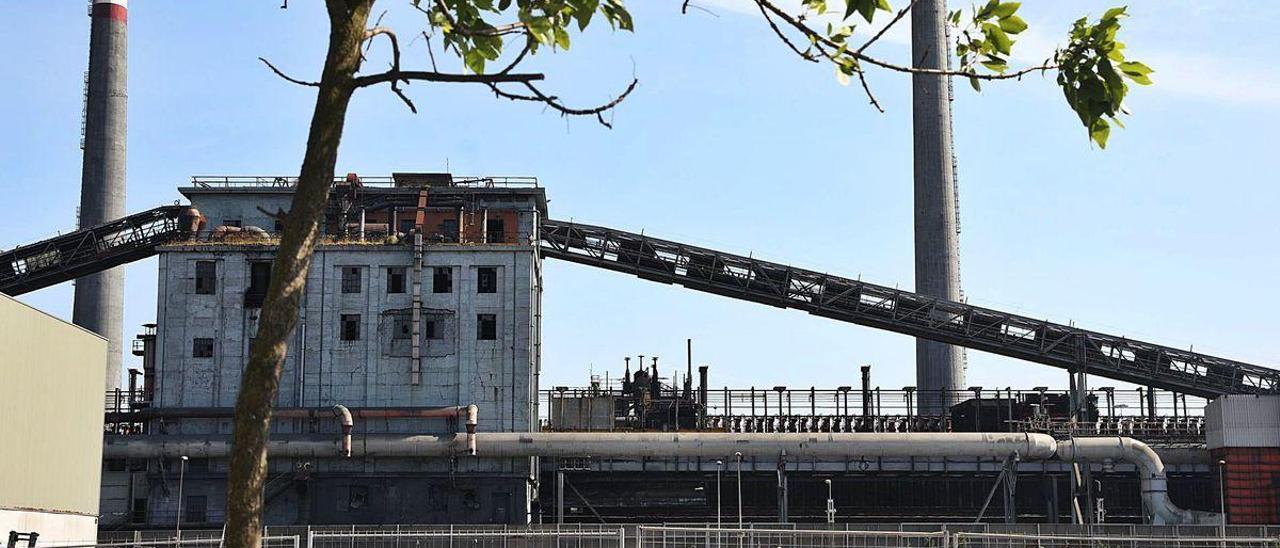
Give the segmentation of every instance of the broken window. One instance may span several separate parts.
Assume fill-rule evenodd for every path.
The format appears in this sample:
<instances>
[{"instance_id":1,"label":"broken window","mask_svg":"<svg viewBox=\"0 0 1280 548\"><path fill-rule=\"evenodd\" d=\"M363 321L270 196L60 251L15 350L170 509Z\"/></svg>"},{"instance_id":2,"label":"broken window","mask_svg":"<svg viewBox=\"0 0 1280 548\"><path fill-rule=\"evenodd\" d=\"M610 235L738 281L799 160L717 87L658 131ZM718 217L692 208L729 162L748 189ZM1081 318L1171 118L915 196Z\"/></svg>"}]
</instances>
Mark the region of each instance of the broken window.
<instances>
[{"instance_id":1,"label":"broken window","mask_svg":"<svg viewBox=\"0 0 1280 548\"><path fill-rule=\"evenodd\" d=\"M210 295L215 293L216 289L216 261L196 261L195 266L195 293Z\"/></svg>"},{"instance_id":2,"label":"broken window","mask_svg":"<svg viewBox=\"0 0 1280 548\"><path fill-rule=\"evenodd\" d=\"M486 224L486 241L489 243L503 243L505 236L505 228L503 219L489 219Z\"/></svg>"},{"instance_id":3,"label":"broken window","mask_svg":"<svg viewBox=\"0 0 1280 548\"><path fill-rule=\"evenodd\" d=\"M444 241L449 242L457 242L460 234L458 219L444 219L439 226L439 231Z\"/></svg>"},{"instance_id":4,"label":"broken window","mask_svg":"<svg viewBox=\"0 0 1280 548\"><path fill-rule=\"evenodd\" d=\"M405 293L405 287L406 267L387 267L387 294L394 294Z\"/></svg>"},{"instance_id":5,"label":"broken window","mask_svg":"<svg viewBox=\"0 0 1280 548\"><path fill-rule=\"evenodd\" d=\"M360 267L341 267L342 276L341 291L345 294L353 294L361 292L361 276Z\"/></svg>"},{"instance_id":6,"label":"broken window","mask_svg":"<svg viewBox=\"0 0 1280 548\"><path fill-rule=\"evenodd\" d=\"M496 340L496 333L497 327L495 314L477 314L477 340Z\"/></svg>"},{"instance_id":7,"label":"broken window","mask_svg":"<svg viewBox=\"0 0 1280 548\"><path fill-rule=\"evenodd\" d=\"M481 267L478 269L477 288L477 293L497 293L497 267Z\"/></svg>"},{"instance_id":8,"label":"broken window","mask_svg":"<svg viewBox=\"0 0 1280 548\"><path fill-rule=\"evenodd\" d=\"M341 314L341 340L346 341L355 341L360 340L361 336L360 331L361 318L359 314Z\"/></svg>"},{"instance_id":9,"label":"broken window","mask_svg":"<svg viewBox=\"0 0 1280 548\"><path fill-rule=\"evenodd\" d=\"M192 357L197 358L211 358L214 354L214 342L212 338L194 338L192 348Z\"/></svg>"},{"instance_id":10,"label":"broken window","mask_svg":"<svg viewBox=\"0 0 1280 548\"><path fill-rule=\"evenodd\" d=\"M249 286L246 291L245 300L245 306L252 308L260 308L264 300L270 281L272 270L272 263L269 261L254 261L250 263L250 275Z\"/></svg>"},{"instance_id":11,"label":"broken window","mask_svg":"<svg viewBox=\"0 0 1280 548\"><path fill-rule=\"evenodd\" d=\"M452 271L451 267L433 267L433 276L432 289L433 293L451 293L452 283Z\"/></svg>"},{"instance_id":12,"label":"broken window","mask_svg":"<svg viewBox=\"0 0 1280 548\"><path fill-rule=\"evenodd\" d=\"M369 492L367 486L359 485L350 485L349 489L347 506L349 510L359 510L367 507Z\"/></svg>"},{"instance_id":13,"label":"broken window","mask_svg":"<svg viewBox=\"0 0 1280 548\"><path fill-rule=\"evenodd\" d=\"M396 340L403 340L410 339L412 332L412 322L409 317L397 316L393 318L392 329L392 338Z\"/></svg>"}]
</instances>

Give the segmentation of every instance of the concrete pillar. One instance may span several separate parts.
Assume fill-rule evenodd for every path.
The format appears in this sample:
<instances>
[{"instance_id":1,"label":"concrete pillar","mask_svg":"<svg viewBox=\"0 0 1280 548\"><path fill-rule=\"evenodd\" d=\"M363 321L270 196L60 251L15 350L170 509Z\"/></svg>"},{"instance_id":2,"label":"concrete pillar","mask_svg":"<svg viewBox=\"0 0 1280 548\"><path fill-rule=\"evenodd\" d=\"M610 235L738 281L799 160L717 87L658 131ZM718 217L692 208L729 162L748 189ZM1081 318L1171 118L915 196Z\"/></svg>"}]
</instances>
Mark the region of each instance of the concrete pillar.
<instances>
[{"instance_id":1,"label":"concrete pillar","mask_svg":"<svg viewBox=\"0 0 1280 548\"><path fill-rule=\"evenodd\" d=\"M79 227L90 227L123 217L125 213L125 189L127 74L127 15L126 0L94 0L91 7L90 57L85 110L81 198L79 212ZM108 338L106 389L120 388L123 341L123 267L118 267L76 279L72 322Z\"/></svg>"},{"instance_id":2,"label":"concrete pillar","mask_svg":"<svg viewBox=\"0 0 1280 548\"><path fill-rule=\"evenodd\" d=\"M915 271L917 293L955 301L960 301L957 216L952 142L949 78L917 74L912 77L913 101ZM920 410L922 414L938 414L954 403L954 396L938 394L938 390L955 390L965 386L962 350L949 345L917 339L917 384L920 391ZM912 60L916 68L943 69L948 68L949 44L945 27L946 0L917 0L912 7Z\"/></svg>"}]
</instances>

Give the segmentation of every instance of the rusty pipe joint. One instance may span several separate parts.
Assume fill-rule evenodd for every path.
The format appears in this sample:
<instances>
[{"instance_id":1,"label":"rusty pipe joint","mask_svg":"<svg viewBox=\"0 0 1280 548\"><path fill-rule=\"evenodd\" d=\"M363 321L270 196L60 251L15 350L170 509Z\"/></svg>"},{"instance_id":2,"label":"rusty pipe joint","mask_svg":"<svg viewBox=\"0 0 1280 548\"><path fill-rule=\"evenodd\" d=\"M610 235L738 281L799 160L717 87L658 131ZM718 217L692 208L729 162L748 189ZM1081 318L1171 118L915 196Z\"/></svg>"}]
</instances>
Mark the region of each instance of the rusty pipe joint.
<instances>
[{"instance_id":1,"label":"rusty pipe joint","mask_svg":"<svg viewBox=\"0 0 1280 548\"><path fill-rule=\"evenodd\" d=\"M350 458L352 452L352 439L353 421L352 414L346 406L337 403L332 409L333 413L338 419L341 426L342 433L341 456Z\"/></svg>"}]
</instances>

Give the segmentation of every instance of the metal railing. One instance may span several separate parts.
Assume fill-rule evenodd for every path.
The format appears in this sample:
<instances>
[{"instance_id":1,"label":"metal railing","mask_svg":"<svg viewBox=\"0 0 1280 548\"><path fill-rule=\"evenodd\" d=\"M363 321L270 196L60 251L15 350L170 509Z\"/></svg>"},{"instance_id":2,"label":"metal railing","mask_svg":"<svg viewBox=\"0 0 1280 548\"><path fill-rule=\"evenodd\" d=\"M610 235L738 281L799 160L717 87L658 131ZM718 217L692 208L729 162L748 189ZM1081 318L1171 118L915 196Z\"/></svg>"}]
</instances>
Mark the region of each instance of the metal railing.
<instances>
[{"instance_id":1,"label":"metal railing","mask_svg":"<svg viewBox=\"0 0 1280 548\"><path fill-rule=\"evenodd\" d=\"M297 184L297 176L228 175L220 176L192 176L191 185L198 188L292 188ZM524 176L458 176L454 175L450 183L438 186L469 188L537 188L539 184L536 177ZM361 175L358 182L363 186L388 188L397 186L394 178L389 176L366 177ZM346 177L335 176L334 183L346 183Z\"/></svg>"},{"instance_id":2,"label":"metal railing","mask_svg":"<svg viewBox=\"0 0 1280 548\"><path fill-rule=\"evenodd\" d=\"M948 534L940 532L867 531L820 529L717 528L676 527L657 527L641 526L636 529L636 548L720 548L724 547L743 548L783 547L794 548L879 548L884 547L921 548L948 547Z\"/></svg>"},{"instance_id":3,"label":"metal railing","mask_svg":"<svg viewBox=\"0 0 1280 548\"><path fill-rule=\"evenodd\" d=\"M402 526L398 531L378 530L357 530L354 526L351 531L311 529L307 535L307 548L564 548L625 548L626 531L618 526L584 527L529 526L522 527L508 526L491 527L459 525L455 526Z\"/></svg>"},{"instance_id":4,"label":"metal railing","mask_svg":"<svg viewBox=\"0 0 1280 548\"><path fill-rule=\"evenodd\" d=\"M128 533L135 539L121 538L126 535L101 535L97 541L81 543L49 544L40 544L41 548L49 547L56 548L220 548L223 544L222 531L199 531L190 537L185 533L180 537L175 538L172 532L165 532L166 537L158 533L146 534L139 532ZM291 536L263 536L261 548L301 548L299 535ZM209 536L212 532L217 536Z\"/></svg>"}]
</instances>

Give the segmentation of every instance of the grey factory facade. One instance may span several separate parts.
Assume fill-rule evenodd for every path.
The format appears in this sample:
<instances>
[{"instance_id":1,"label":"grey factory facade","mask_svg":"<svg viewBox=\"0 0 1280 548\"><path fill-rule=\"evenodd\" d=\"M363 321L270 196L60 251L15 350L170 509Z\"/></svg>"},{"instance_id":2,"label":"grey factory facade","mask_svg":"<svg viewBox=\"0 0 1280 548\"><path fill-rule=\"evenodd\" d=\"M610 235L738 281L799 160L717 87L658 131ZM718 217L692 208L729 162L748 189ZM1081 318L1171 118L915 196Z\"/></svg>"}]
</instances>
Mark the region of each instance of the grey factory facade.
<instances>
[{"instance_id":1,"label":"grey factory facade","mask_svg":"<svg viewBox=\"0 0 1280 548\"><path fill-rule=\"evenodd\" d=\"M422 417L412 411L475 405L482 432L526 432L534 428L539 352L541 269L539 254L530 239L546 209L544 191L532 184L493 185L489 183L447 185L446 193L465 194L443 206L386 207L352 214L349 226L337 227L315 252L300 315L283 368L277 407L298 410L328 409L335 405L388 412L357 418L361 433L456 433L465 417ZM144 362L145 381L128 397L142 401L154 419L146 424L148 434L229 436L232 409L256 329L274 250L275 212L288 209L293 188L250 183L194 185L180 190L208 220L200 237L159 249L156 325L135 345ZM416 459L412 458L347 459L335 457L305 460L272 459L265 497L267 524L395 522L503 523L528 519L536 479L533 458ZM175 523L180 459L163 459L144 463L106 462L103 491L104 520L143 526ZM222 522L227 460L194 458L185 464L182 492L183 520L193 526ZM307 413L305 418L275 417L272 435L340 435L341 425L330 416ZM354 197L378 182L356 180L347 189ZM383 182L391 192L405 177Z\"/></svg>"}]
</instances>

